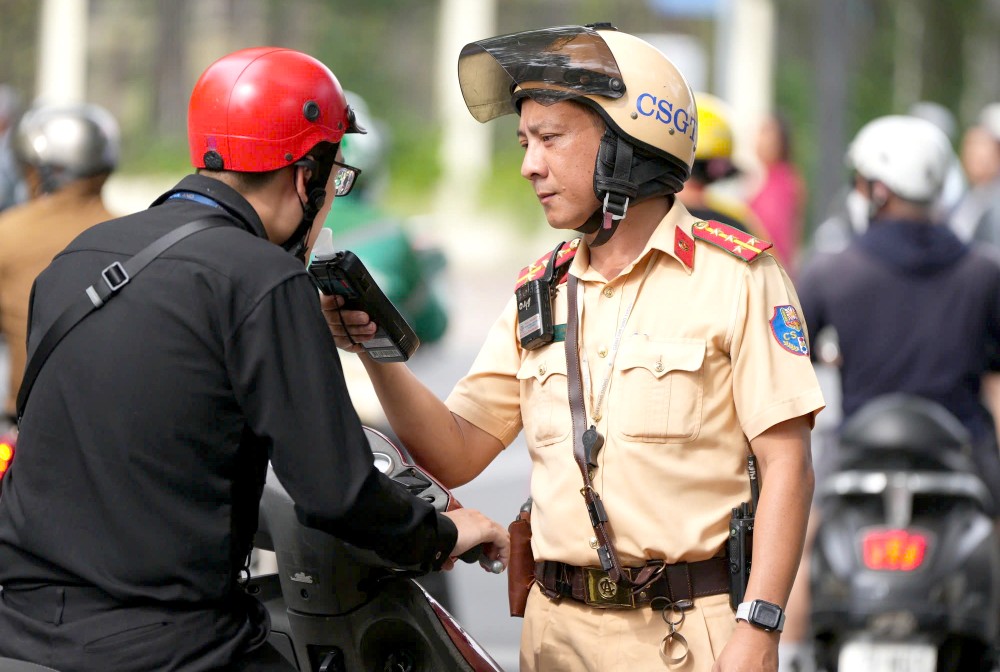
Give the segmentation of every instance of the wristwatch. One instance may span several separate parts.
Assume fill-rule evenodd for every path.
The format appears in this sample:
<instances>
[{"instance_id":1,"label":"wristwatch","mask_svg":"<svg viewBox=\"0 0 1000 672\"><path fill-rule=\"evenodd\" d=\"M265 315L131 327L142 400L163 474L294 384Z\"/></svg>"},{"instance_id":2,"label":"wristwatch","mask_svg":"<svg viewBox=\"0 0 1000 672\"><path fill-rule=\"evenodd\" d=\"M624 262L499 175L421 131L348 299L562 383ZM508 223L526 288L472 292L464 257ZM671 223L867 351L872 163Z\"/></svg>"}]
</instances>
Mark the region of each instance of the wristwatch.
<instances>
[{"instance_id":1,"label":"wristwatch","mask_svg":"<svg viewBox=\"0 0 1000 672\"><path fill-rule=\"evenodd\" d=\"M736 620L744 620L751 624L768 632L775 631L782 632L785 620L785 615L783 611L778 605L759 599L748 602L744 602L738 605L735 616Z\"/></svg>"}]
</instances>

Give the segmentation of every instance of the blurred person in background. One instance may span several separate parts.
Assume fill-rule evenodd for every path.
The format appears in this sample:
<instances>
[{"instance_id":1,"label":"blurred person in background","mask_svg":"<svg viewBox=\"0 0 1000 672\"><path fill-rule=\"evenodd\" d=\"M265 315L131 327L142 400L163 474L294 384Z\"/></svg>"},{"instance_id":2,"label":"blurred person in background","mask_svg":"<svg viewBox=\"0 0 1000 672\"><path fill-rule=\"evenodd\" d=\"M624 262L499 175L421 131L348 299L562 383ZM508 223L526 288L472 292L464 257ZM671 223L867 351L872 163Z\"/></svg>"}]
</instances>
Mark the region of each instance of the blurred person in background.
<instances>
[{"instance_id":1,"label":"blurred person in background","mask_svg":"<svg viewBox=\"0 0 1000 672\"><path fill-rule=\"evenodd\" d=\"M967 241L985 242L997 248L995 252L1000 253L1000 102L985 107L976 124L967 129L963 137L960 152L961 162L969 184L968 191L952 212L950 224L960 238Z\"/></svg>"},{"instance_id":2,"label":"blurred person in background","mask_svg":"<svg viewBox=\"0 0 1000 672\"><path fill-rule=\"evenodd\" d=\"M8 347L11 361L8 390L4 410L9 424L15 421L15 402L26 362L26 344L29 316L29 300L33 282L58 253L87 228L112 218L102 197L102 189L119 161L119 130L117 122L107 110L97 105L78 104L74 105L40 105L28 110L14 128L14 151L29 194L29 200L0 214L0 329Z\"/></svg>"},{"instance_id":3,"label":"blurred person in background","mask_svg":"<svg viewBox=\"0 0 1000 672\"><path fill-rule=\"evenodd\" d=\"M379 363L360 351L359 341L370 339L375 326L364 312L341 310L337 297L323 297L328 322L341 348L360 355L394 429L417 460L446 485L463 485L479 475L522 431L531 457L531 546L533 559L518 578L527 594L521 643L521 672L635 670L775 672L784 603L798 564L812 489L808 431L824 400L810 362L792 285L765 243L725 224L707 225L691 215L675 196L689 176L695 155L696 105L683 74L654 46L605 24L544 29L494 37L466 45L459 59L459 79L468 109L482 123L510 113L520 115L517 137L524 153L520 171L536 193L550 227L572 237L523 270L507 305L491 329L470 371L443 402L402 363ZM752 572L736 612L730 605L730 566L725 554L732 508L751 498L747 462L751 447L761 466L763 482L754 531ZM554 295L549 305L538 305L533 283L544 283ZM535 337L551 308L550 338Z\"/></svg>"},{"instance_id":4,"label":"blurred person in background","mask_svg":"<svg viewBox=\"0 0 1000 672\"><path fill-rule=\"evenodd\" d=\"M765 236L774 245L773 254L780 260L791 275L795 277L802 234L806 195L805 183L798 169L792 162L791 127L784 115L773 113L765 118L758 127L755 149L763 171L748 201L749 206L760 222Z\"/></svg>"},{"instance_id":5,"label":"blurred person in background","mask_svg":"<svg viewBox=\"0 0 1000 672\"><path fill-rule=\"evenodd\" d=\"M961 242L937 213L936 203L955 155L947 136L932 123L912 116L894 115L875 119L864 126L852 141L847 154L855 188L866 208L869 225L840 252L815 255L803 269L796 284L811 341L827 327L836 332L844 420L872 399L889 393L909 393L941 404L959 419L975 439L974 460L995 501L1000 503L1000 464L994 420L1000 410L1000 266L982 252ZM808 544L790 602L797 606L788 629L804 639L808 621ZM817 484L830 473L837 460L835 443L816 457ZM819 514L814 509L809 528L814 528Z\"/></svg>"},{"instance_id":6,"label":"blurred person in background","mask_svg":"<svg viewBox=\"0 0 1000 672\"><path fill-rule=\"evenodd\" d=\"M713 187L721 182L736 177L740 172L733 162L733 135L730 123L730 111L722 100L708 93L696 92L695 99L697 108L698 134L695 157L690 176L677 196L691 214L701 219L718 221L756 236L766 237L755 217L747 205Z\"/></svg>"},{"instance_id":7,"label":"blurred person in background","mask_svg":"<svg viewBox=\"0 0 1000 672\"><path fill-rule=\"evenodd\" d=\"M808 258L815 254L835 253L846 248L856 236L861 235L869 226L868 204L864 197L850 184L835 197L827 215L813 231L808 249L804 251L802 263L808 263ZM933 205L933 215L937 218L946 218L953 226L955 221L949 215L966 194L967 182L959 156L953 155L942 188ZM919 101L909 108L908 115L930 121L947 136L950 142L954 142L958 127L953 113L943 105L932 101Z\"/></svg>"},{"instance_id":8,"label":"blurred person in background","mask_svg":"<svg viewBox=\"0 0 1000 672\"><path fill-rule=\"evenodd\" d=\"M95 225L76 238L35 280L30 309L28 357L46 356L33 385L21 383L17 453L1 484L0 511L0 655L79 672L180 672L292 670L292 665L268 642L269 620L264 604L243 589L269 465L295 505L297 520L403 565L417 565L424 570L450 568L455 556L478 545L506 565L508 532L474 509L437 513L432 504L410 495L378 470L346 388L339 357L304 262L336 195L347 195L359 171L343 163L338 144L346 132L362 132L334 74L318 60L291 49L260 47L235 51L210 65L196 83L189 102L188 131L192 173L141 212ZM82 307L84 317L67 333L59 328ZM50 352L43 346L53 334L64 336Z\"/></svg>"},{"instance_id":9,"label":"blurred person in background","mask_svg":"<svg viewBox=\"0 0 1000 672\"><path fill-rule=\"evenodd\" d=\"M26 188L14 155L13 142L14 126L20 113L20 98L14 88L6 84L0 84L0 212L22 201L27 198Z\"/></svg>"},{"instance_id":10,"label":"blurred person in background","mask_svg":"<svg viewBox=\"0 0 1000 672\"><path fill-rule=\"evenodd\" d=\"M967 190L967 182L959 156L954 153L939 195L934 201L934 217L945 219L953 210ZM912 104L905 114L929 121L939 128L947 137L953 148L959 140L959 126L954 114L944 105L933 101L923 100Z\"/></svg>"}]
</instances>

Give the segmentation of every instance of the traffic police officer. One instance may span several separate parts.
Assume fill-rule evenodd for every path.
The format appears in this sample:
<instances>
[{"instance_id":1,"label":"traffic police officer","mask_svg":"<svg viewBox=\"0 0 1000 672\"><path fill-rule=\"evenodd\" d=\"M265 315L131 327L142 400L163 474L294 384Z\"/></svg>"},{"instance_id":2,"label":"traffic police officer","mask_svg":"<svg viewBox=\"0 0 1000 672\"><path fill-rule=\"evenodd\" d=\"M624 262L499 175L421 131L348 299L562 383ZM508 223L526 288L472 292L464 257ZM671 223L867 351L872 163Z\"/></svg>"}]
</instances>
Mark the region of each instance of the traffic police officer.
<instances>
[{"instance_id":1,"label":"traffic police officer","mask_svg":"<svg viewBox=\"0 0 1000 672\"><path fill-rule=\"evenodd\" d=\"M723 225L696 220L674 197L690 172L697 135L696 110L691 90L678 70L649 43L606 26L552 28L487 39L466 46L459 60L459 78L468 108L480 122L518 112L523 176L531 182L551 227L584 235L523 272L518 284L553 278L552 328L540 344L531 340L545 317L520 314L513 297L495 324L471 370L443 404L401 364L379 364L361 355L395 431L424 466L450 486L466 483L480 473L523 429L532 459L532 547L537 570L522 629L521 670L775 670L782 609L798 564L812 489L808 436L813 416L823 406L793 288L763 241ZM763 479L753 543L753 569L737 621L731 608L724 550L732 508L750 498L746 459L751 446L760 465ZM374 328L363 312L337 310L339 299L323 299L339 347L358 353L349 340L370 337ZM592 441L593 468L580 470L574 456L574 415L585 415ZM593 506L593 525L583 495L598 493L604 508ZM583 401L571 409L570 394L582 376ZM609 572L605 561L613 545L617 559ZM612 530L598 539L597 522ZM593 481L582 489L585 472Z\"/></svg>"},{"instance_id":2,"label":"traffic police officer","mask_svg":"<svg viewBox=\"0 0 1000 672\"><path fill-rule=\"evenodd\" d=\"M195 221L210 217L217 225L176 242L66 333L40 369L29 398L19 399L20 431L18 450L2 484L0 503L0 655L82 672L128 671L289 670L293 668L267 642L267 614L262 605L242 590L268 462L292 499L300 521L403 564L448 568L452 556L483 542L493 557L506 560L506 531L474 510L440 514L428 503L406 494L376 469L303 260L333 199L349 191L357 170L338 162L343 134L361 131L334 75L318 60L287 48L253 48L234 52L211 65L197 82L188 108L191 163L198 169L140 213L96 225L78 237L38 278L33 289L28 345L29 361L67 306L93 299L139 251Z\"/></svg>"}]
</instances>

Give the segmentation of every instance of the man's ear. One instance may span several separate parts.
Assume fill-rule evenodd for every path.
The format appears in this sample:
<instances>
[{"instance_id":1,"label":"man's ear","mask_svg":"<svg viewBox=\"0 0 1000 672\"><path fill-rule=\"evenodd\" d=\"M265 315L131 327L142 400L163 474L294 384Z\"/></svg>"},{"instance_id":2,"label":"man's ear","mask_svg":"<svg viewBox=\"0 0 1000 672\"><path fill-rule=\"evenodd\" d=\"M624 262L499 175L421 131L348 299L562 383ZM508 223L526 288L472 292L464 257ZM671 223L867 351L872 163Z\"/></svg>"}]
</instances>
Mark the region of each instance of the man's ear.
<instances>
[{"instance_id":1,"label":"man's ear","mask_svg":"<svg viewBox=\"0 0 1000 672\"><path fill-rule=\"evenodd\" d=\"M878 208L883 207L888 201L891 193L887 186L883 183L877 181L872 183L870 201Z\"/></svg>"},{"instance_id":2,"label":"man's ear","mask_svg":"<svg viewBox=\"0 0 1000 672\"><path fill-rule=\"evenodd\" d=\"M308 192L307 186L312 178L317 173L318 165L313 156L308 155L293 164L295 171L295 186L301 200L307 200Z\"/></svg>"}]
</instances>

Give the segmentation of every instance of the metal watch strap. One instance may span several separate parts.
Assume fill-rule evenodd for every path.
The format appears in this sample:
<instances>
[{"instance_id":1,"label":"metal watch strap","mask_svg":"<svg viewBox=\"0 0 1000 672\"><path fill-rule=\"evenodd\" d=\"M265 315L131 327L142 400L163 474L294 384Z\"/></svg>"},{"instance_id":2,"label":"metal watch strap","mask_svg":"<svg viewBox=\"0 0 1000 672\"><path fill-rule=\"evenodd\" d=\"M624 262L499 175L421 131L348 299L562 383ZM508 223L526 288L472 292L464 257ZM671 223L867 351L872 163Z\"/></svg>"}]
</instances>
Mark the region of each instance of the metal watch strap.
<instances>
[{"instance_id":1,"label":"metal watch strap","mask_svg":"<svg viewBox=\"0 0 1000 672\"><path fill-rule=\"evenodd\" d=\"M567 312L567 326L565 344L569 401L572 418L574 455L583 477L584 487L581 491L587 506L591 521L598 543L598 553L602 567L607 572L611 580L617 583L623 578L628 579L622 572L619 559L608 529L608 518L600 497L593 487L583 446L583 434L586 425L582 378L578 348L579 330L579 321L577 311L573 309L577 301L577 286L578 280L571 272L568 277Z\"/></svg>"},{"instance_id":2,"label":"metal watch strap","mask_svg":"<svg viewBox=\"0 0 1000 672\"><path fill-rule=\"evenodd\" d=\"M28 397L39 372L53 350L70 331L89 314L101 307L112 298L142 270L158 256L177 243L195 233L231 223L232 219L220 214L192 221L159 238L123 263L115 261L103 270L97 282L86 288L84 297L68 306L59 316L40 340L27 365L17 397L16 409L18 422L23 415Z\"/></svg>"}]
</instances>

